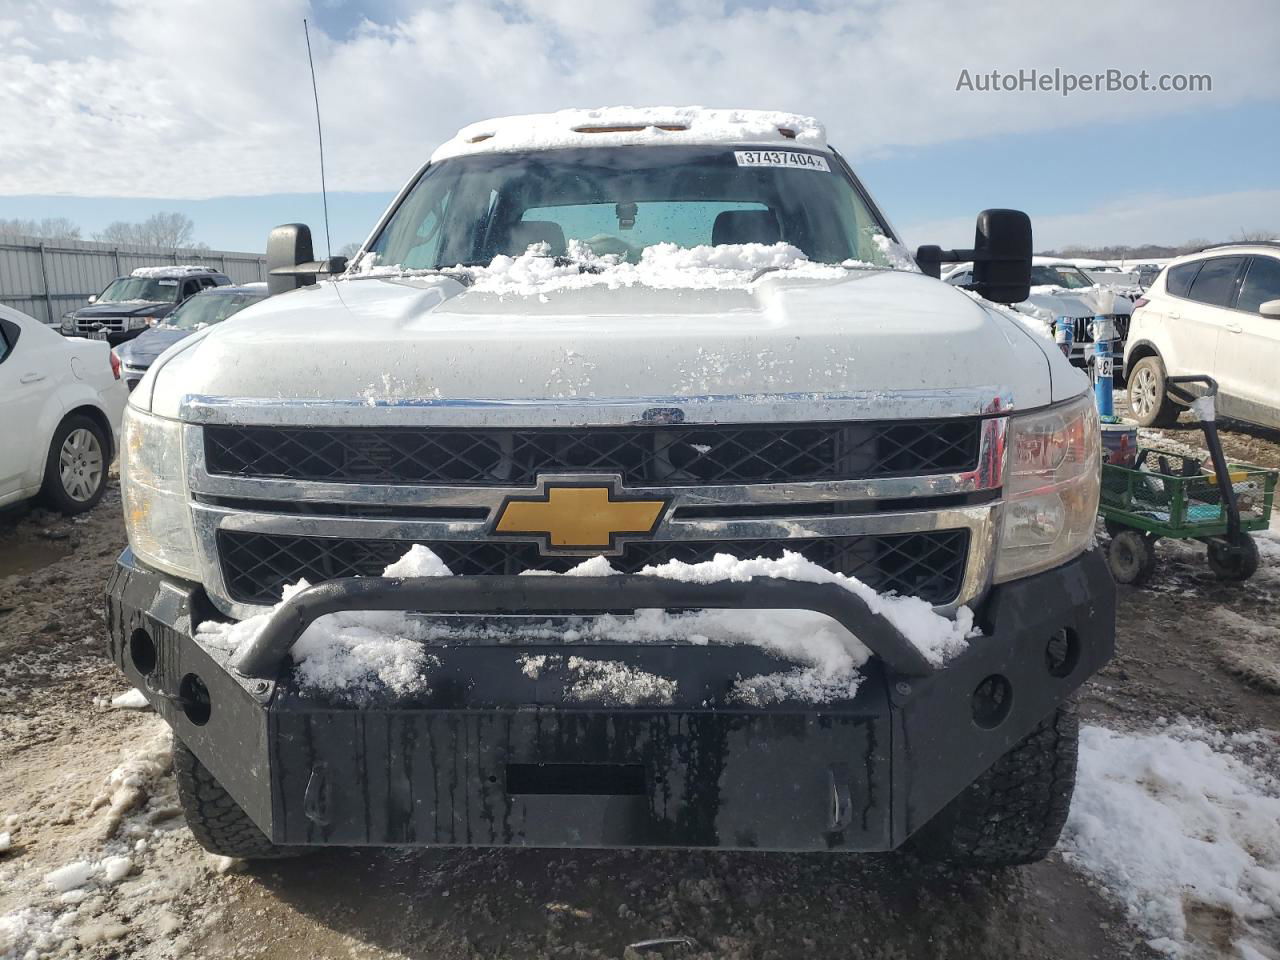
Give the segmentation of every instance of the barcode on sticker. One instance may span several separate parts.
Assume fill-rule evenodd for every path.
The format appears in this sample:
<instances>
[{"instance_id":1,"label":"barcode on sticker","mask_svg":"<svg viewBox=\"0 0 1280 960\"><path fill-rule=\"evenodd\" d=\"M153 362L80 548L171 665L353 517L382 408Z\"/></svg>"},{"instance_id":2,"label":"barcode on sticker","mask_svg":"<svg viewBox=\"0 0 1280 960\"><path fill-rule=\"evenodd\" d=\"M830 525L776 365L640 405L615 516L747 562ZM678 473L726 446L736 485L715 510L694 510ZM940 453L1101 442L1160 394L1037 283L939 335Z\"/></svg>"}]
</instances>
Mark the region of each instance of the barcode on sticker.
<instances>
[{"instance_id":1,"label":"barcode on sticker","mask_svg":"<svg viewBox=\"0 0 1280 960\"><path fill-rule=\"evenodd\" d=\"M767 151L745 150L735 152L735 158L738 166L757 166L805 169L829 172L830 169L826 158L818 155L791 151Z\"/></svg>"}]
</instances>

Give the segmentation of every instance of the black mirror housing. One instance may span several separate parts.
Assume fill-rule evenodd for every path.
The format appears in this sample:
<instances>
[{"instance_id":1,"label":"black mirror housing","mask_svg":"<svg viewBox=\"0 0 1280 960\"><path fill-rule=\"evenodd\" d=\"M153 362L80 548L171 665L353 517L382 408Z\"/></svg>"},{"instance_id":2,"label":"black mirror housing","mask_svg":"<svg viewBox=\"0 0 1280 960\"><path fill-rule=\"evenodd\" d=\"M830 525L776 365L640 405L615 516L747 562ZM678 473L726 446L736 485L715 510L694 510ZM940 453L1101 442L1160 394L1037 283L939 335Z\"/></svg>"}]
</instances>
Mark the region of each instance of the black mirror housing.
<instances>
[{"instance_id":1,"label":"black mirror housing","mask_svg":"<svg viewBox=\"0 0 1280 960\"><path fill-rule=\"evenodd\" d=\"M1008 209L987 209L978 214L975 232L973 289L986 299L1000 303L1011 304L1025 301L1029 295L1033 244L1031 223L1027 214L1021 211Z\"/></svg>"},{"instance_id":2,"label":"black mirror housing","mask_svg":"<svg viewBox=\"0 0 1280 960\"><path fill-rule=\"evenodd\" d=\"M942 263L973 262L973 283L966 285L988 300L1008 304L1021 302L1029 296L1033 244L1031 222L1026 212L1009 209L989 209L981 212L976 220L974 249L944 249L935 245L922 245L917 248L916 261L923 274L940 279Z\"/></svg>"},{"instance_id":3,"label":"black mirror housing","mask_svg":"<svg viewBox=\"0 0 1280 960\"><path fill-rule=\"evenodd\" d=\"M275 227L269 234L266 250L268 295L273 296L316 282L315 272L305 273L296 272L297 266L312 262L314 258L311 232L307 224L291 223Z\"/></svg>"}]
</instances>

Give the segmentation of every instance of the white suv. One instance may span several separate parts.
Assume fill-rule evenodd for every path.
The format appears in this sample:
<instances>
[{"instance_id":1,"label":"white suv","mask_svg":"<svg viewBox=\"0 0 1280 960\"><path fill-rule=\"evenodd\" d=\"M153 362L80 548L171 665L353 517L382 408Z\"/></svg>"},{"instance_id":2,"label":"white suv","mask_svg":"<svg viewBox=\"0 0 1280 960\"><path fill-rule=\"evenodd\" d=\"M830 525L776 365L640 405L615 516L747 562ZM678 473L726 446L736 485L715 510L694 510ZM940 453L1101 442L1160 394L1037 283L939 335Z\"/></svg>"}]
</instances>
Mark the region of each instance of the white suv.
<instances>
[{"instance_id":1,"label":"white suv","mask_svg":"<svg viewBox=\"0 0 1280 960\"><path fill-rule=\"evenodd\" d=\"M1130 405L1134 417L1142 426L1172 424L1181 409L1165 392L1167 375L1209 374L1219 382L1218 409L1223 415L1269 427L1280 427L1280 304L1280 243L1257 242L1219 245L1173 261L1135 304L1124 361Z\"/></svg>"}]
</instances>

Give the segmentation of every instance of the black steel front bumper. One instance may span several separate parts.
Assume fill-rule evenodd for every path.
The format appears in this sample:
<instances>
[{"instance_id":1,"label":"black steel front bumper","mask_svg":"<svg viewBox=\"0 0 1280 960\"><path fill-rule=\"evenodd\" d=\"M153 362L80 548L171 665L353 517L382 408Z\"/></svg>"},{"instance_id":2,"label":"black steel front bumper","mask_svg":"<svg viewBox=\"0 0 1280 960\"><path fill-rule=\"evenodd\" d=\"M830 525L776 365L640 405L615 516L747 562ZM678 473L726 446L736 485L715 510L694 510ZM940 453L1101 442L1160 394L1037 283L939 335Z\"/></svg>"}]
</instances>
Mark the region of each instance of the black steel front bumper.
<instances>
[{"instance_id":1,"label":"black steel front bumper","mask_svg":"<svg viewBox=\"0 0 1280 960\"><path fill-rule=\"evenodd\" d=\"M991 590L977 620L985 634L940 670L933 670L894 628L841 587L774 580L702 585L638 577L578 578L457 577L446 580L336 580L305 592L280 610L237 659L194 638L196 624L218 617L200 587L151 571L125 550L106 589L112 658L274 843L301 845L380 845L681 846L794 850L889 851L902 843L1110 658L1114 643L1114 585L1096 550L1062 567ZM408 698L365 696L359 704L303 691L293 678L287 651L309 622L334 610L389 609L465 614L632 610L646 607L813 609L847 625L875 652L854 699L824 704L787 702L752 708L729 694L737 679L796 668L755 647L673 644L465 643L436 648L430 692ZM613 661L676 682L673 702L651 707L566 699L569 677L557 668L529 677L519 658L539 655Z\"/></svg>"}]
</instances>

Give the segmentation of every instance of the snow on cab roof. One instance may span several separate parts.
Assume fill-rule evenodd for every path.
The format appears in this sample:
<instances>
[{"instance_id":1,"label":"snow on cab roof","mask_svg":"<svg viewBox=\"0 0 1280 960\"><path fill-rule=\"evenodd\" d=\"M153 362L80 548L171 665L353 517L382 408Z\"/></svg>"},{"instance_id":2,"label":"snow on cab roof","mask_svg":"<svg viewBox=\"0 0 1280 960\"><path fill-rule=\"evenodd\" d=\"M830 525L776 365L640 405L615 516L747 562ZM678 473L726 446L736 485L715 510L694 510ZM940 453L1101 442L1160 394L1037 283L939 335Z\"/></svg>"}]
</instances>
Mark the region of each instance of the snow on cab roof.
<instances>
[{"instance_id":1,"label":"snow on cab roof","mask_svg":"<svg viewBox=\"0 0 1280 960\"><path fill-rule=\"evenodd\" d=\"M132 271L131 276L137 278L162 278L179 277L197 274L208 274L217 272L214 268L200 265L164 265L166 266L146 267L138 268Z\"/></svg>"},{"instance_id":2,"label":"snow on cab roof","mask_svg":"<svg viewBox=\"0 0 1280 960\"><path fill-rule=\"evenodd\" d=\"M613 106L590 109L567 109L552 113L522 115L492 119L468 125L434 151L431 162L462 155L597 146L739 144L774 144L826 149L827 145L825 127L813 117L778 111L706 108L698 106L666 107Z\"/></svg>"}]
</instances>

